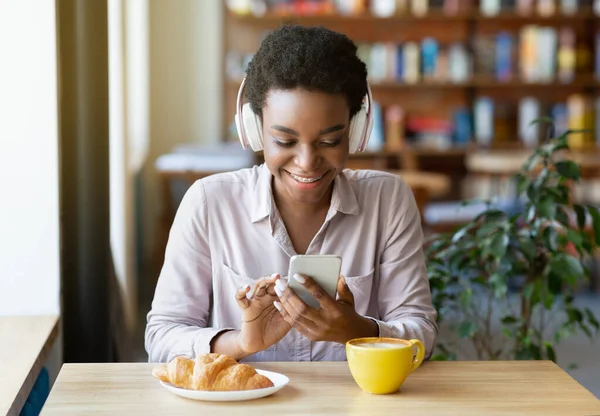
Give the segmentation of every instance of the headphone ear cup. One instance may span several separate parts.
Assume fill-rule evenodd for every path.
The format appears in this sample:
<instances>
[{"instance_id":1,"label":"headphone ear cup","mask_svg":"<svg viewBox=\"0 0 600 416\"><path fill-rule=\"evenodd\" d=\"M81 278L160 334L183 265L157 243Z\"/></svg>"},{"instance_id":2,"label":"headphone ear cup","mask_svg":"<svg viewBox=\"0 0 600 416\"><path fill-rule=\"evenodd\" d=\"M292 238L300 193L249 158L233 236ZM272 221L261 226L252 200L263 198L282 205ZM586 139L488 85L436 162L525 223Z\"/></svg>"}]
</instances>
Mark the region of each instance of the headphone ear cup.
<instances>
[{"instance_id":1,"label":"headphone ear cup","mask_svg":"<svg viewBox=\"0 0 600 416\"><path fill-rule=\"evenodd\" d=\"M366 111L364 105L357 114L355 114L350 124L349 141L349 153L355 153L362 145L364 141L363 133L367 119Z\"/></svg>"},{"instance_id":2,"label":"headphone ear cup","mask_svg":"<svg viewBox=\"0 0 600 416\"><path fill-rule=\"evenodd\" d=\"M263 149L262 124L260 119L252 110L249 103L243 104L242 113L243 121L245 128L245 133L248 143L253 151L259 151Z\"/></svg>"}]
</instances>

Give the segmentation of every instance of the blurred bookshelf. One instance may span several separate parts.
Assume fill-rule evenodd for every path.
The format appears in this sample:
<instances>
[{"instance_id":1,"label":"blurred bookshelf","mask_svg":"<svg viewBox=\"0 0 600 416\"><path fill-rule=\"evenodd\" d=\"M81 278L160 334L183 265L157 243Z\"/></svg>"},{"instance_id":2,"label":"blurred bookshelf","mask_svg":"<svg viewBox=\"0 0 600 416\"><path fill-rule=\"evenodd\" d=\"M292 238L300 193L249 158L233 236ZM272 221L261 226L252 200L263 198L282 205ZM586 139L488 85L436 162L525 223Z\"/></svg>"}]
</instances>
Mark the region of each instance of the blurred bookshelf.
<instances>
[{"instance_id":1,"label":"blurred bookshelf","mask_svg":"<svg viewBox=\"0 0 600 416\"><path fill-rule=\"evenodd\" d=\"M303 0L231 0L224 3L224 127L229 140L236 140L233 118L237 93L247 63L265 35L271 30L283 24L297 24L326 27L346 34L357 44L359 57L367 64L375 105L375 125L367 153L350 157L358 162L372 158L376 167L398 168L398 154L409 145L416 157L433 160L421 166L436 170L456 172L457 161L470 152L482 149L528 149L543 141L548 133L543 126L531 126L530 121L541 116L555 119L556 133L570 129L589 129L590 133L578 135L571 144L574 151L600 153L600 0L480 0L357 0L353 1Z\"/></svg>"}]
</instances>

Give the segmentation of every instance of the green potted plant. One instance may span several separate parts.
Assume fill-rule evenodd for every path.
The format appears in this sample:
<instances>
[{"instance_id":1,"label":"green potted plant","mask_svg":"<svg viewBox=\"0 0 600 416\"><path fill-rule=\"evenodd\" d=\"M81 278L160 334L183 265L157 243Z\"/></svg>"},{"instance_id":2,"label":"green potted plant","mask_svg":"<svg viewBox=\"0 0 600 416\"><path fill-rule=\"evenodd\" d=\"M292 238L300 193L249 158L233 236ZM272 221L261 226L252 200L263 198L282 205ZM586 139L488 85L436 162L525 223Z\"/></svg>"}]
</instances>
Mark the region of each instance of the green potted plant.
<instances>
[{"instance_id":1,"label":"green potted plant","mask_svg":"<svg viewBox=\"0 0 600 416\"><path fill-rule=\"evenodd\" d=\"M592 340L599 328L598 320L590 310L576 307L573 294L590 278L585 263L600 246L600 215L597 208L573 203L571 186L580 178L580 167L568 158L568 136L574 131L569 131L558 137L549 140L534 151L515 178L517 198L523 206L515 213L505 212L488 201L485 210L454 232L432 236L426 249L429 279L434 303L439 313L439 324L450 328L450 337L440 337L433 359L456 359L458 345L465 341L473 347L478 359L548 359L556 361L555 345L577 331L583 331Z\"/></svg>"}]
</instances>

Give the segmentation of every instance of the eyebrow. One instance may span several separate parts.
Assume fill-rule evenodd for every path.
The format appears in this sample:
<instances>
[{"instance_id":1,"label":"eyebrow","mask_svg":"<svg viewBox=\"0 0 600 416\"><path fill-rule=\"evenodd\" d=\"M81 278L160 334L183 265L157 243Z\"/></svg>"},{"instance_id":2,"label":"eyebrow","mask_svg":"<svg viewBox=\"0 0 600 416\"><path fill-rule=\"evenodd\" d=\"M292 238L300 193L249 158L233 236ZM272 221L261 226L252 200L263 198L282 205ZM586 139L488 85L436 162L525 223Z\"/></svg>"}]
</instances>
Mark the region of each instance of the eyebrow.
<instances>
[{"instance_id":1,"label":"eyebrow","mask_svg":"<svg viewBox=\"0 0 600 416\"><path fill-rule=\"evenodd\" d=\"M284 133L296 136L299 136L299 133L292 129L283 126L277 125L272 125L271 127L272 129L280 131ZM338 124L324 129L319 132L320 135L322 135L330 133L337 131L342 130L346 127L344 124Z\"/></svg>"}]
</instances>

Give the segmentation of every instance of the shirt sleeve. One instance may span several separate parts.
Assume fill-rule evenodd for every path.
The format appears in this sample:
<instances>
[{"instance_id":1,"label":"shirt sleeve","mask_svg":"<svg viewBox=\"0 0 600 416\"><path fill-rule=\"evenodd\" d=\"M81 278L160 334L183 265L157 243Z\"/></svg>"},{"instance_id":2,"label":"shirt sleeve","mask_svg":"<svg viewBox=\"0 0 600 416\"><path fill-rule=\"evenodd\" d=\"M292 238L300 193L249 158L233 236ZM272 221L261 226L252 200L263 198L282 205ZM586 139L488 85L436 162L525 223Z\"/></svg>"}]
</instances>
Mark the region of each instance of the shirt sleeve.
<instances>
[{"instance_id":1,"label":"shirt sleeve","mask_svg":"<svg viewBox=\"0 0 600 416\"><path fill-rule=\"evenodd\" d=\"M210 352L210 342L218 333L231 328L213 328L208 326L212 292L212 278L210 249L207 222L206 196L201 180L194 183L185 194L176 213L170 233L165 253L165 260L159 276L151 309L147 316L147 323L145 331L145 346L150 362L166 362L177 356L192 358L197 355Z\"/></svg>"},{"instance_id":2,"label":"shirt sleeve","mask_svg":"<svg viewBox=\"0 0 600 416\"><path fill-rule=\"evenodd\" d=\"M386 226L387 234L379 268L378 309L380 319L373 319L378 323L380 337L386 337L406 339L417 339L424 343L427 359L431 354L437 338L438 329L436 321L437 311L433 307L423 248L423 235L420 216L412 191L404 181L398 180L391 193L389 207L393 207L388 214L390 219Z\"/></svg>"}]
</instances>

